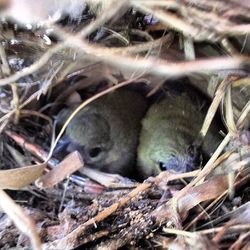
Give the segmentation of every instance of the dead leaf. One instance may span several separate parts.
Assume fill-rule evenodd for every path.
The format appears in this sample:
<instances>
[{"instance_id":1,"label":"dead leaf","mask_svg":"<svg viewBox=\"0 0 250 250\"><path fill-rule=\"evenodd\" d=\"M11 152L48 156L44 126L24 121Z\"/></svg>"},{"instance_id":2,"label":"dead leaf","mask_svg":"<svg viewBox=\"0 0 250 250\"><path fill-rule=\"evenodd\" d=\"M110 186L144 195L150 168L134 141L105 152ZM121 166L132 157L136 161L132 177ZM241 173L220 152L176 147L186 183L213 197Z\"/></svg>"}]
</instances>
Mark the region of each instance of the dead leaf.
<instances>
[{"instance_id":1,"label":"dead leaf","mask_svg":"<svg viewBox=\"0 0 250 250\"><path fill-rule=\"evenodd\" d=\"M84 164L82 159L78 151L75 151L70 154L62 161L58 164L58 166L54 168L49 172L37 180L36 184L41 188L48 188L52 187L60 182L82 167L83 167Z\"/></svg>"},{"instance_id":2,"label":"dead leaf","mask_svg":"<svg viewBox=\"0 0 250 250\"><path fill-rule=\"evenodd\" d=\"M41 176L43 171L46 166L46 162L41 164L33 165L15 169L5 170L0 170L0 189L14 189L14 190L22 188L30 184Z\"/></svg>"}]
</instances>

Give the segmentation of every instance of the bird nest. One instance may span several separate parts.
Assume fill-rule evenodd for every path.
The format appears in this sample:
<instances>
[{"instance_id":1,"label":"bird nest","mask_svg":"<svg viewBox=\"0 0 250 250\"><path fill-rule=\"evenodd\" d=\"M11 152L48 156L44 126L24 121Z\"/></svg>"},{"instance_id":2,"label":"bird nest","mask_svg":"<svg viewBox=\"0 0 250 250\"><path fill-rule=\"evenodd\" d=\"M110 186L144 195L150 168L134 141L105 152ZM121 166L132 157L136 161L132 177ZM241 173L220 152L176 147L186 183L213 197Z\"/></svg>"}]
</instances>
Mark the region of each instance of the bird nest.
<instances>
[{"instance_id":1,"label":"bird nest","mask_svg":"<svg viewBox=\"0 0 250 250\"><path fill-rule=\"evenodd\" d=\"M1 156L0 167L0 206L2 210L0 222L0 249L9 249L16 246L25 249L68 249L80 247L93 249L144 248L213 249L249 249L250 206L249 202L250 116L250 91L249 62L250 43L248 35L250 31L250 6L248 1L189 0L149 1L77 1L7 1L0 1L1 19L1 33L0 56L1 60L0 99ZM200 132L201 139L205 136L214 117L219 114L225 125L222 141L212 156L197 170L185 173L173 173L166 171L139 182L116 175L103 184L104 173L97 182L74 173L85 165L78 153L74 152L62 160L53 158L52 153L68 124L76 112L67 120L61 130L55 132L55 116L63 103L79 103L78 111L95 100L119 88L130 86L150 98L163 90L165 86L178 81L197 89L212 100Z\"/></svg>"}]
</instances>

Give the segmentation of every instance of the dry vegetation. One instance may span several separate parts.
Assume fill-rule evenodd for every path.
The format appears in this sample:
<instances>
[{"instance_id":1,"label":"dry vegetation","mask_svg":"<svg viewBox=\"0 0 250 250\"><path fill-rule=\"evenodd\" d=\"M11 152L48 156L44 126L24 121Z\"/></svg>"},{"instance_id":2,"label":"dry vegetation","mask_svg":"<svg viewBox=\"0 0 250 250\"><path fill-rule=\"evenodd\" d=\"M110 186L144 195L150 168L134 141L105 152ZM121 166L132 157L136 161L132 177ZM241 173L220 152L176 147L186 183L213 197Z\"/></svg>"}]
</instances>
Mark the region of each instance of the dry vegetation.
<instances>
[{"instance_id":1,"label":"dry vegetation","mask_svg":"<svg viewBox=\"0 0 250 250\"><path fill-rule=\"evenodd\" d=\"M55 6L49 1L7 1L0 1L2 12L0 54L1 67L0 92L0 168L0 206L2 210L0 221L0 249L9 249L14 246L37 249L72 249L82 245L84 249L116 249L120 247L151 249L157 248L186 249L250 249L250 206L249 200L250 156L250 78L249 74L250 56L250 5L248 0L179 0L151 1L147 0L115 1L86 1L88 8L79 0L73 1L76 5L72 13L66 0ZM84 165L77 153L58 163L52 156L54 148L74 114L95 99L115 89L140 82L143 86L142 91L146 89L149 96L160 90L170 80L179 80L190 83L212 98L212 102L201 130L202 135L206 134L215 115L219 111L226 127L223 141L202 169L188 173L178 174L162 173L141 183L130 182L123 186L114 183L108 188L72 173ZM79 99L76 91L84 92L84 100L55 138L53 118L62 102L72 102ZM181 179L187 181L185 186L181 185L179 190L169 184ZM50 18L56 9L64 14L57 22Z\"/></svg>"}]
</instances>

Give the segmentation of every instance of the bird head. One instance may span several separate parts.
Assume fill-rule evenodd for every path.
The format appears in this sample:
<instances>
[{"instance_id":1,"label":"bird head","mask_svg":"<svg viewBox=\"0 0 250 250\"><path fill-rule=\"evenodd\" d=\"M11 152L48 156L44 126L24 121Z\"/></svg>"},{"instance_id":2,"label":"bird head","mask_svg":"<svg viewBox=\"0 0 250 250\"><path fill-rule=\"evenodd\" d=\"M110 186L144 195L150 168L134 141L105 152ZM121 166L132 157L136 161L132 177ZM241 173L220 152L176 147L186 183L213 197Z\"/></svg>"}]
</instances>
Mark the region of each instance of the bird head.
<instances>
[{"instance_id":1,"label":"bird head","mask_svg":"<svg viewBox=\"0 0 250 250\"><path fill-rule=\"evenodd\" d=\"M104 165L105 161L107 157L108 153L112 146L110 135L110 127L108 123L100 114L92 113L87 113L82 110L74 117L67 127L64 135L59 143L59 148L67 152L71 152L77 150L81 154L86 165L95 166ZM66 115L64 110L60 115L61 117Z\"/></svg>"},{"instance_id":2,"label":"bird head","mask_svg":"<svg viewBox=\"0 0 250 250\"><path fill-rule=\"evenodd\" d=\"M168 170L166 171L181 173L191 171L199 166L201 161L201 157L200 148L191 141L189 135L185 134L185 131L181 130L173 126L165 127L160 128L151 135L145 135L145 138L141 138L141 142L138 152L140 155L138 164L141 168L144 176L156 175L163 171ZM142 142L144 139L148 142Z\"/></svg>"}]
</instances>

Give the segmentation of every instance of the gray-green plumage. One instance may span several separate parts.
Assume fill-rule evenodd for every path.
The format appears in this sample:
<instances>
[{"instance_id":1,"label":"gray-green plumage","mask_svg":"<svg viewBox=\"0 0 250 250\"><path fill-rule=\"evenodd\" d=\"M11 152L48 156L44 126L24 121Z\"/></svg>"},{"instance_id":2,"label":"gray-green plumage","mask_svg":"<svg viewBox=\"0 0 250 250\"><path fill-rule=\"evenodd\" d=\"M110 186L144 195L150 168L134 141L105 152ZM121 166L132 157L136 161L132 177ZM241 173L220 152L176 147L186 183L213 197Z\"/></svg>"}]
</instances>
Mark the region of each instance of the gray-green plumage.
<instances>
[{"instance_id":1,"label":"gray-green plumage","mask_svg":"<svg viewBox=\"0 0 250 250\"><path fill-rule=\"evenodd\" d=\"M167 170L179 172L184 172L189 171L199 166L200 158L199 149L195 143L205 117L205 112L200 110L198 106L192 101L186 93L184 93L178 96L169 96L151 106L142 122L142 128L138 150L138 162L139 170L144 177L159 174L163 170ZM220 139L212 127L213 131L208 133L201 150L209 156L218 145Z\"/></svg>"},{"instance_id":2,"label":"gray-green plumage","mask_svg":"<svg viewBox=\"0 0 250 250\"><path fill-rule=\"evenodd\" d=\"M106 172L117 173L125 175L129 174L131 167L135 166L136 150L138 143L138 138L141 126L140 122L146 110L146 101L142 96L131 90L121 89L115 91L100 98L90 104L81 110L73 119L67 127L64 137L64 141L66 141L67 151L78 150L81 154L86 165ZM57 120L62 124L70 114L74 108L63 109L58 115Z\"/></svg>"}]
</instances>

